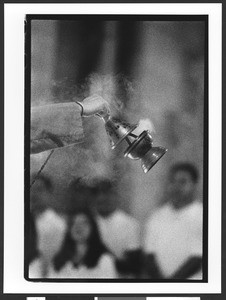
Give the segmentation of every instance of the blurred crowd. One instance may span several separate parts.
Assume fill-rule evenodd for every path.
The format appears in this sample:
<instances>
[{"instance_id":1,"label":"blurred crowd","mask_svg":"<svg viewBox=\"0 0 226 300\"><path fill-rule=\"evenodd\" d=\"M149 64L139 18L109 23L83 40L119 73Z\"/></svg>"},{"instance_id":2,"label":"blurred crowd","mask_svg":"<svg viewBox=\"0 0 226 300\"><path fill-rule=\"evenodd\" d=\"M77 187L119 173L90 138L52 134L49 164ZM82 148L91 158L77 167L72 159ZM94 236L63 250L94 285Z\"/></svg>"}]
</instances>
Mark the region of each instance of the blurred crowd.
<instances>
[{"instance_id":1,"label":"blurred crowd","mask_svg":"<svg viewBox=\"0 0 226 300\"><path fill-rule=\"evenodd\" d=\"M202 199L197 198L196 188L199 180L199 172L195 165L189 162L176 162L169 168L164 193L164 201L150 215L143 225L131 215L120 208L119 202L118 191L115 187L115 182L111 179L99 177L87 182L81 178L77 178L70 183L70 191L69 195L70 209L66 214L48 204L53 196L54 183L44 175L40 174L33 185L30 192L29 238L27 245L29 259L28 278L61 278L65 279L88 278L113 278L161 280L166 279L178 280L189 279L202 279L203 215Z\"/></svg>"}]
</instances>

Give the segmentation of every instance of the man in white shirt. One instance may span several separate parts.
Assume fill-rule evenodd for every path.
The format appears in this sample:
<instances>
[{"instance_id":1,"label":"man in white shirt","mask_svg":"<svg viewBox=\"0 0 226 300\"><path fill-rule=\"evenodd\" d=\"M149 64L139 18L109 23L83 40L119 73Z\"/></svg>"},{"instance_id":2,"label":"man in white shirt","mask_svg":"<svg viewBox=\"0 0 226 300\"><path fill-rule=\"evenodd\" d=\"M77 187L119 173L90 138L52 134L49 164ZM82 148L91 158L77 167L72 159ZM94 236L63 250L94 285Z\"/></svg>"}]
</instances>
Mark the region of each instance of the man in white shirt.
<instances>
[{"instance_id":1,"label":"man in white shirt","mask_svg":"<svg viewBox=\"0 0 226 300\"><path fill-rule=\"evenodd\" d=\"M29 277L34 278L43 278L47 277L50 266L51 266L52 260L55 255L59 250L62 244L67 228L67 223L65 217L59 213L54 208L52 194L53 187L50 179L42 174L40 174L30 192L30 207L29 224L28 228L29 232L28 247L26 250L28 254L26 258L29 264Z\"/></svg>"},{"instance_id":2,"label":"man in white shirt","mask_svg":"<svg viewBox=\"0 0 226 300\"><path fill-rule=\"evenodd\" d=\"M174 279L202 279L202 245L203 237L202 233L203 225L203 208L202 203L195 197L196 187L198 180L198 172L192 164L188 163L178 163L171 167L169 174L169 183L167 192L168 202L152 214L146 225L144 241L144 249L146 256L146 273L149 278L157 279L161 278Z\"/></svg>"},{"instance_id":3,"label":"man in white shirt","mask_svg":"<svg viewBox=\"0 0 226 300\"><path fill-rule=\"evenodd\" d=\"M122 210L118 208L117 197L112 182L107 179L100 179L95 182L94 191L96 202L95 208L97 213L97 221L101 236L102 239L106 246L116 258L116 266L120 274L127 277L133 277L138 275L141 264L140 262L141 258L140 243L140 227L136 219Z\"/></svg>"}]
</instances>

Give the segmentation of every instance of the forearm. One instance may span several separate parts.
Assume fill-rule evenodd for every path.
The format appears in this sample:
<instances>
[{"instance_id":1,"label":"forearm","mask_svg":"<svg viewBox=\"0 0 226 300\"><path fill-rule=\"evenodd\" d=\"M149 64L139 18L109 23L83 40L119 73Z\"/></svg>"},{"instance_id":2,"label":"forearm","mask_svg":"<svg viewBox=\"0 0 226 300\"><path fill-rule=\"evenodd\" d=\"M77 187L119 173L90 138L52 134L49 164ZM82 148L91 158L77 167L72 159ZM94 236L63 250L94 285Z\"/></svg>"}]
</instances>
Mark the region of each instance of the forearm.
<instances>
[{"instance_id":1,"label":"forearm","mask_svg":"<svg viewBox=\"0 0 226 300\"><path fill-rule=\"evenodd\" d=\"M194 274L200 270L201 270L202 266L202 258L199 256L192 256L194 257L190 257L177 271L173 274L171 278L174 279L186 279Z\"/></svg>"},{"instance_id":2,"label":"forearm","mask_svg":"<svg viewBox=\"0 0 226 300\"><path fill-rule=\"evenodd\" d=\"M30 133L31 145L31 153L37 153L59 147L61 147L76 143L81 142L83 138L83 131L81 113L81 108L78 104L73 102L68 103L52 104L43 106L33 107L31 110L31 129Z\"/></svg>"}]
</instances>

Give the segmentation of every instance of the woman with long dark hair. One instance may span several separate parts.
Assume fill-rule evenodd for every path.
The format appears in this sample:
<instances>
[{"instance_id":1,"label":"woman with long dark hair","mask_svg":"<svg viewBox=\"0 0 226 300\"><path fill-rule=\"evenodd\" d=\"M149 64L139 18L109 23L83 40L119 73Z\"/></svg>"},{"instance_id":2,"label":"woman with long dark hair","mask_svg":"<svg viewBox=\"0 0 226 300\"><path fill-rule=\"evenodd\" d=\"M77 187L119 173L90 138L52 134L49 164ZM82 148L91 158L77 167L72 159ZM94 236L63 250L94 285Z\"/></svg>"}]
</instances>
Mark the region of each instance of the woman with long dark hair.
<instances>
[{"instance_id":1,"label":"woman with long dark hair","mask_svg":"<svg viewBox=\"0 0 226 300\"><path fill-rule=\"evenodd\" d=\"M68 229L63 245L59 253L55 257L53 264L53 269L49 277L54 278L116 278L116 273L113 258L101 241L96 222L89 210L79 210L70 217Z\"/></svg>"}]
</instances>

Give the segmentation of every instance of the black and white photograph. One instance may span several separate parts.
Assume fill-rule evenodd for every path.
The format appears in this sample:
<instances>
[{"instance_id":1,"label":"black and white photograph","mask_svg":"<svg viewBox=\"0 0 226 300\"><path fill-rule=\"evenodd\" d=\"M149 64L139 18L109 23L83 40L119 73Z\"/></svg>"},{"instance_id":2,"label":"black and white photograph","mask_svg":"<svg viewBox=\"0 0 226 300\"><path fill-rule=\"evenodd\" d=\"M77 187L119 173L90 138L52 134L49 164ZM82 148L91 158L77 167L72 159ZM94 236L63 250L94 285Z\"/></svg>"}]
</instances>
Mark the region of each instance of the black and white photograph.
<instances>
[{"instance_id":1,"label":"black and white photograph","mask_svg":"<svg viewBox=\"0 0 226 300\"><path fill-rule=\"evenodd\" d=\"M207 128L207 64L207 31L208 24L206 16L72 16L39 16L26 15L27 70L26 83L27 92L26 103L27 123L30 115L30 125L26 124L30 132L30 156L30 193L25 200L26 209L25 222L26 227L25 246L25 260L28 268L27 279L116 279L157 281L198 280L207 280L207 261L203 254L204 239L207 235L207 178L205 174L207 163L205 132Z\"/></svg>"},{"instance_id":2,"label":"black and white photograph","mask_svg":"<svg viewBox=\"0 0 226 300\"><path fill-rule=\"evenodd\" d=\"M5 189L4 212L4 293L25 293L29 296L74 295L92 295L98 297L127 295L160 297L165 294L190 296L221 292L222 211L221 202L221 27L221 6L217 4L173 4L165 5L121 3L117 4L84 3L30 4L5 4L5 100Z\"/></svg>"}]
</instances>

